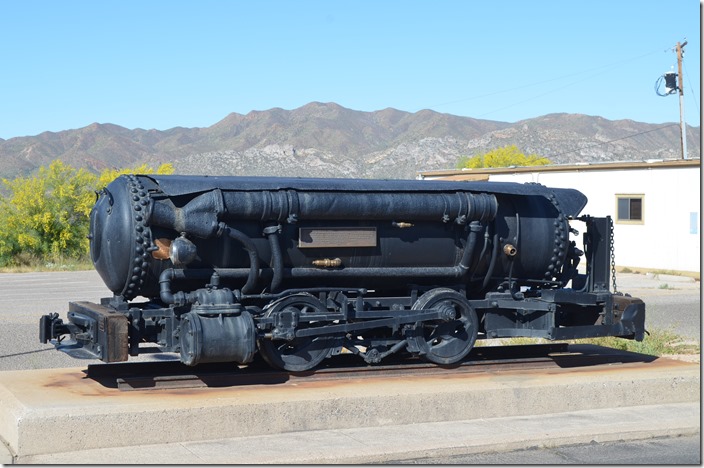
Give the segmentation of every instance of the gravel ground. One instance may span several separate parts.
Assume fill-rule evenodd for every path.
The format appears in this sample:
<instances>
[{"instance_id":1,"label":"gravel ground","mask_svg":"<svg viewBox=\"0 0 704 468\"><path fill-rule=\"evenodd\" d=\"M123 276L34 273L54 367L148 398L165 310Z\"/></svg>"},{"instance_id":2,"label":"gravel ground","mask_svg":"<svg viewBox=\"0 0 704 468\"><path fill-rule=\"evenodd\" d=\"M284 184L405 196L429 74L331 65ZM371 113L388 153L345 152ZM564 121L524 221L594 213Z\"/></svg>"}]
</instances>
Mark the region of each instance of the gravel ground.
<instances>
[{"instance_id":1,"label":"gravel ground","mask_svg":"<svg viewBox=\"0 0 704 468\"><path fill-rule=\"evenodd\" d=\"M55 351L52 345L39 343L38 325L41 315L57 311L64 319L69 301L88 301L99 302L100 297L112 296L95 271L59 272L0 274L0 370L11 370L83 366L101 361L93 360L78 361L61 352ZM617 277L619 290L641 298L646 302L646 328L651 329L670 329L689 340L701 342L700 283L677 277L658 277L619 273ZM145 354L135 360L151 360L155 357Z\"/></svg>"},{"instance_id":2,"label":"gravel ground","mask_svg":"<svg viewBox=\"0 0 704 468\"><path fill-rule=\"evenodd\" d=\"M675 333L687 339L701 343L701 297L700 282L690 278L671 275L635 274L617 273L617 286L620 291L642 299L646 304L646 329L671 330Z\"/></svg>"}]
</instances>

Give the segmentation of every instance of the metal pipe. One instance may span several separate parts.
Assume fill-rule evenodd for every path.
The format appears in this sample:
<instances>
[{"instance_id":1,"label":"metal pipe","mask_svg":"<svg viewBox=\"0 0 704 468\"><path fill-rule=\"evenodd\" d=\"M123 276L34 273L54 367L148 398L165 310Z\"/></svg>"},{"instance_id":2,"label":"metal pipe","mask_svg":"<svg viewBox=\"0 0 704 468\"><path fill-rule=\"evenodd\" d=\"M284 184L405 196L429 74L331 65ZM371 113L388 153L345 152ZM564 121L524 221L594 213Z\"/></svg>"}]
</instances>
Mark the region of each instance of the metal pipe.
<instances>
[{"instance_id":1,"label":"metal pipe","mask_svg":"<svg viewBox=\"0 0 704 468\"><path fill-rule=\"evenodd\" d=\"M270 291L274 293L279 289L282 280L284 263L278 234L281 228L280 224L275 226L270 226L264 229L264 234L268 239L270 247L271 253L270 265L273 271L273 273L270 287Z\"/></svg>"},{"instance_id":2,"label":"metal pipe","mask_svg":"<svg viewBox=\"0 0 704 468\"><path fill-rule=\"evenodd\" d=\"M212 278L214 271L211 269L177 269L171 268L163 271L159 276L160 292L160 299L166 304L184 304L190 301L190 294L181 291L174 293L172 291L172 282L175 280L201 280L206 281Z\"/></svg>"},{"instance_id":3,"label":"metal pipe","mask_svg":"<svg viewBox=\"0 0 704 468\"><path fill-rule=\"evenodd\" d=\"M486 288L493 273L498 255L498 233L495 233L493 237L492 255L491 257L490 264L488 268L482 285L482 289Z\"/></svg>"},{"instance_id":4,"label":"metal pipe","mask_svg":"<svg viewBox=\"0 0 704 468\"><path fill-rule=\"evenodd\" d=\"M489 232L489 225L486 225L484 231L484 240L482 249L478 257L480 263L484 260L488 246L490 237ZM470 278L470 281L474 281L476 272L475 270Z\"/></svg>"},{"instance_id":5,"label":"metal pipe","mask_svg":"<svg viewBox=\"0 0 704 468\"><path fill-rule=\"evenodd\" d=\"M174 279L193 279L206 280L211 278L213 271L221 276L232 277L229 275L222 275L221 270L209 269L186 269L176 270L172 268L163 271L159 277L160 293L160 297L163 302L167 304L185 303L189 301L189 295L183 292L173 293L172 291L171 284ZM246 271L247 281L240 291L243 293L251 292L251 290L259 279L259 263L258 252L255 245L249 237L240 231L232 228L224 223L220 223L218 227L218 232L225 234L234 240L238 241L249 254L250 266Z\"/></svg>"},{"instance_id":6,"label":"metal pipe","mask_svg":"<svg viewBox=\"0 0 704 468\"><path fill-rule=\"evenodd\" d=\"M469 226L470 232L468 236L462 258L458 266L465 274L471 267L473 259L473 253L476 246L477 239L478 233L481 229L481 224L477 222L471 222Z\"/></svg>"},{"instance_id":7,"label":"metal pipe","mask_svg":"<svg viewBox=\"0 0 704 468\"><path fill-rule=\"evenodd\" d=\"M246 284L241 288L242 293L249 293L255 285L259 278L259 259L258 252L255 245L249 237L240 231L229 226L224 223L220 223L219 226L221 232L227 235L232 239L238 241L249 254L250 266Z\"/></svg>"},{"instance_id":8,"label":"metal pipe","mask_svg":"<svg viewBox=\"0 0 704 468\"><path fill-rule=\"evenodd\" d=\"M295 268L283 268L283 276L289 278L309 278L313 277L328 278L348 278L369 276L374 277L419 277L419 276L460 278L463 274L462 270L457 267L395 267L391 268L379 267L349 267L336 270L326 270L317 268L297 267ZM214 271L222 278L231 279L241 279L249 276L251 269L247 268L208 268L204 269L165 270L160 277L160 282L165 281L195 279L208 280ZM261 268L261 277L271 273L272 268ZM168 274L169 270L174 272Z\"/></svg>"},{"instance_id":9,"label":"metal pipe","mask_svg":"<svg viewBox=\"0 0 704 468\"><path fill-rule=\"evenodd\" d=\"M496 197L492 194L480 193L452 192L448 193L398 192L375 193L316 191L301 190L296 192L296 207L291 205L287 191L223 191L224 206L221 219L232 220L241 220L245 219L286 221L294 215L297 220L313 219L318 220L352 220L363 219L372 220L401 219L412 221L420 220L454 222L464 224L474 221L488 222L494 219L498 208ZM294 213L294 208L299 211Z\"/></svg>"},{"instance_id":10,"label":"metal pipe","mask_svg":"<svg viewBox=\"0 0 704 468\"><path fill-rule=\"evenodd\" d=\"M316 268L285 268L285 277L296 278L312 278L316 277L325 278L346 278L383 277L407 278L428 277L440 277L459 278L463 276L464 272L458 267L398 267L394 268L372 267L350 267L334 270L323 270Z\"/></svg>"}]
</instances>

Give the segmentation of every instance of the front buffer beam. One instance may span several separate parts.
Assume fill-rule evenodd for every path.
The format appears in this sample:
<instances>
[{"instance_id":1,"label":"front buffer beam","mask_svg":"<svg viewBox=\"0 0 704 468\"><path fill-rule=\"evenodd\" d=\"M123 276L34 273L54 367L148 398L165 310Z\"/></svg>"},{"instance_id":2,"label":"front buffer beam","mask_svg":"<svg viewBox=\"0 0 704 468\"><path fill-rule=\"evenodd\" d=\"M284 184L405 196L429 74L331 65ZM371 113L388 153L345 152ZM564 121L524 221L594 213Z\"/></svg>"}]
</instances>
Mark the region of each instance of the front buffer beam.
<instances>
[{"instance_id":1,"label":"front buffer beam","mask_svg":"<svg viewBox=\"0 0 704 468\"><path fill-rule=\"evenodd\" d=\"M40 342L46 343L52 340L57 349L65 352L74 357L99 359L106 363L128 361L128 320L127 316L112 309L101 305L89 302L70 302L68 316L69 324L64 324L57 314L43 315L40 321ZM70 340L62 340L61 336L67 334L71 335Z\"/></svg>"}]
</instances>

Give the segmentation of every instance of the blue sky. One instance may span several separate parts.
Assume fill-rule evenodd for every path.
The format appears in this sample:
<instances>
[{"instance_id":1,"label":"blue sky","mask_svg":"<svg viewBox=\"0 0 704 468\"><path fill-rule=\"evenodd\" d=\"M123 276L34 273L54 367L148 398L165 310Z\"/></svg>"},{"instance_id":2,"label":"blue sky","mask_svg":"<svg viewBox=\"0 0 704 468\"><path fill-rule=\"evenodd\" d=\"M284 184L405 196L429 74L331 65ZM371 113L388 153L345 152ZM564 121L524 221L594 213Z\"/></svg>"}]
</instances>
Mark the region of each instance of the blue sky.
<instances>
[{"instance_id":1,"label":"blue sky","mask_svg":"<svg viewBox=\"0 0 704 468\"><path fill-rule=\"evenodd\" d=\"M390 107L410 112L426 109L483 119L511 122L557 112L597 115L611 120L626 119L652 123L679 122L679 102L677 96L658 97L653 89L657 78L677 64L673 47L686 38L684 79L686 122L700 126L700 0L481 1L477 0L291 0L207 0L193 1L171 0L1 0L0 5L0 139L84 127L94 122L112 123L129 128L207 127L233 112L241 113L278 107L291 110L313 101L334 102L354 110L373 111Z\"/></svg>"}]
</instances>

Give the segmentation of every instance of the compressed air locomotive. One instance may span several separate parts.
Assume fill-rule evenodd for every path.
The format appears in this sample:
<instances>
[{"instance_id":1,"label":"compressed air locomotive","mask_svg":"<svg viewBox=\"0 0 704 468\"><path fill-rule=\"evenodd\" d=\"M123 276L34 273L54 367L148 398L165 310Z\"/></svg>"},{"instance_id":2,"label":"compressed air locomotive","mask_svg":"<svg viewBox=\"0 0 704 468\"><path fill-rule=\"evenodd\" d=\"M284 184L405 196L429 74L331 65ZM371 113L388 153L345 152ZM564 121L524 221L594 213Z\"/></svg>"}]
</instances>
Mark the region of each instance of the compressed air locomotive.
<instances>
[{"instance_id":1,"label":"compressed air locomotive","mask_svg":"<svg viewBox=\"0 0 704 468\"><path fill-rule=\"evenodd\" d=\"M142 343L155 343L162 351L178 353L186 365L213 362L250 363L258 351L272 367L302 372L341 352L352 352L372 364L395 352L409 353L439 364L452 364L466 357L478 338L529 336L554 340L607 335L643 340L645 307L641 300L610 291L613 228L610 217L580 216L587 198L577 190L550 188L537 184L474 182L131 175L118 178L100 192L90 218L91 261L113 295L99 303L70 302L66 323L55 312L40 318L40 339L77 356L116 362L138 354ZM569 224L576 219L586 226L580 249L570 235L579 233ZM584 256L587 274L578 273L577 265Z\"/></svg>"}]
</instances>

